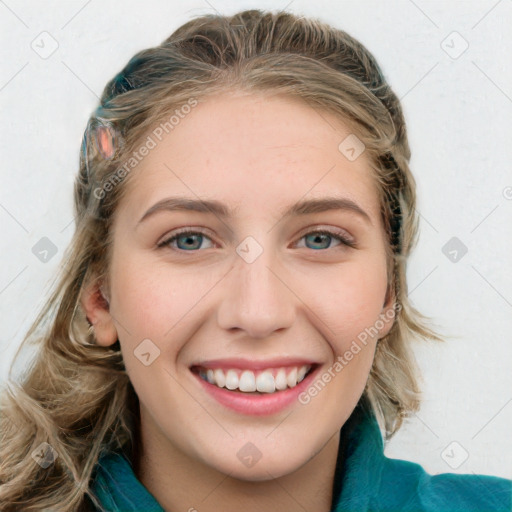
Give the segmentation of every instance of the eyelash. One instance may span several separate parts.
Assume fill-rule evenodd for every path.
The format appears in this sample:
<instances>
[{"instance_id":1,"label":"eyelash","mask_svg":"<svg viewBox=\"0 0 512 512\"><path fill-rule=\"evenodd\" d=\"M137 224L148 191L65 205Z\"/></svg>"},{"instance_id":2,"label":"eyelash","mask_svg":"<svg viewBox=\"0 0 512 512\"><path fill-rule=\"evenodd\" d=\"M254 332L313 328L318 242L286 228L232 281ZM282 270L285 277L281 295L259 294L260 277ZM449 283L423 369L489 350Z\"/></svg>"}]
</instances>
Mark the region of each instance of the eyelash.
<instances>
[{"instance_id":1,"label":"eyelash","mask_svg":"<svg viewBox=\"0 0 512 512\"><path fill-rule=\"evenodd\" d=\"M173 234L172 236L157 244L158 249L167 247L178 252L196 252L200 251L197 249L189 251L171 248L170 244L182 235L195 235L199 234L211 239L206 233L200 230L194 230L190 228L183 228L183 229ZM341 242L341 244L351 248L357 248L357 243L343 236L340 232L321 229L318 230L313 230L305 233L298 239L300 240L306 236L312 234L327 235L336 239ZM324 249L319 250L323 251L336 248L334 247ZM317 252L314 248L309 250Z\"/></svg>"}]
</instances>

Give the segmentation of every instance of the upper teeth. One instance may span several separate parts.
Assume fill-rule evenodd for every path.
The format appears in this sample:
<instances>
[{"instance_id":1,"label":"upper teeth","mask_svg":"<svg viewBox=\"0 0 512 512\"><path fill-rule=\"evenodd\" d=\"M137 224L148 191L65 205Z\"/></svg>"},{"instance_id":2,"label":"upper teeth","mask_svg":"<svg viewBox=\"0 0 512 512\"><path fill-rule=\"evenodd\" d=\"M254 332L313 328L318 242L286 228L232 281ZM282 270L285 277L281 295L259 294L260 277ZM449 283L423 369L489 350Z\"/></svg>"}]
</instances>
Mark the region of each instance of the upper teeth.
<instances>
[{"instance_id":1,"label":"upper teeth","mask_svg":"<svg viewBox=\"0 0 512 512\"><path fill-rule=\"evenodd\" d=\"M224 387L230 390L238 389L243 392L253 392L258 391L262 393L270 393L294 387L303 380L308 371L311 369L311 365L304 365L299 367L272 369L268 369L256 374L252 371L248 370L232 369L227 370L217 369L209 369L201 368L199 373L202 378L210 383L222 388Z\"/></svg>"}]
</instances>

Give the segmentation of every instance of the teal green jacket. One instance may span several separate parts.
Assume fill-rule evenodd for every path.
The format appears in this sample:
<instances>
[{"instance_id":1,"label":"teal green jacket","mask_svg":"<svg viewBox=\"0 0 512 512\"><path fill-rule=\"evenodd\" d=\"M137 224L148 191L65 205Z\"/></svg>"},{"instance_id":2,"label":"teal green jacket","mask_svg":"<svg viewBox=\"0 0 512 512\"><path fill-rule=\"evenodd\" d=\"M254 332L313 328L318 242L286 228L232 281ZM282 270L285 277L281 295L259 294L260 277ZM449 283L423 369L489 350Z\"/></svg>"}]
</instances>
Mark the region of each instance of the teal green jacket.
<instances>
[{"instance_id":1,"label":"teal green jacket","mask_svg":"<svg viewBox=\"0 0 512 512\"><path fill-rule=\"evenodd\" d=\"M387 458L384 454L384 444L380 429L373 413L367 402L362 400L342 428L336 468L333 483L333 493L332 512L482 512L512 512L512 480L486 475L444 473L431 476L418 464L402 460ZM93 474L92 490L106 511L111 512L164 512L164 510L136 477L127 458L119 453L108 452L100 458Z\"/></svg>"}]
</instances>

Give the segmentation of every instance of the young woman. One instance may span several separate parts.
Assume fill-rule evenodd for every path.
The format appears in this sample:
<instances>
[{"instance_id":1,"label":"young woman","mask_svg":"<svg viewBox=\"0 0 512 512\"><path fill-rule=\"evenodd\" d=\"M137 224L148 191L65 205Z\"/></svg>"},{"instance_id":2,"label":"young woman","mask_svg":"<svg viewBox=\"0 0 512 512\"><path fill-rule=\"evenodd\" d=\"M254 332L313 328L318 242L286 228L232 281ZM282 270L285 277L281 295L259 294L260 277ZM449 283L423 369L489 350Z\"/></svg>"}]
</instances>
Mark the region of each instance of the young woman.
<instances>
[{"instance_id":1,"label":"young woman","mask_svg":"<svg viewBox=\"0 0 512 512\"><path fill-rule=\"evenodd\" d=\"M419 409L420 395L410 341L413 336L440 340L408 300L404 266L416 238L415 187L408 165L410 154L401 106L371 54L348 34L317 21L282 12L273 14L254 10L227 17L203 16L184 24L159 46L138 53L107 85L85 133L75 191L76 232L63 261L60 282L24 340L38 345L37 355L22 379L8 381L2 396L0 423L0 499L2 511L73 510L142 511L445 511L510 511L512 481L492 476L444 474L430 476L418 464L384 457L384 443L400 428L403 418Z\"/></svg>"}]
</instances>

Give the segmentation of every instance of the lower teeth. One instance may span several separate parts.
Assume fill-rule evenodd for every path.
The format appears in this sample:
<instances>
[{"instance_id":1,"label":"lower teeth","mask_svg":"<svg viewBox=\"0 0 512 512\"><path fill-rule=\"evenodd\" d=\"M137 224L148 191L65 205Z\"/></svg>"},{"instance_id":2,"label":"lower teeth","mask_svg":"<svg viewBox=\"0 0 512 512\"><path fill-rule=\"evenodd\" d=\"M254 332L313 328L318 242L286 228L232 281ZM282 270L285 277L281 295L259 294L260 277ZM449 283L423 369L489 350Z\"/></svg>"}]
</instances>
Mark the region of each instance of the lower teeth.
<instances>
[{"instance_id":1,"label":"lower teeth","mask_svg":"<svg viewBox=\"0 0 512 512\"><path fill-rule=\"evenodd\" d=\"M224 389L233 392L241 393L251 395L266 395L276 393L280 391L281 390L277 390L271 393L267 393L256 391L252 392L248 392L242 391L238 388L232 390L227 388L228 387L221 387L216 385L209 382L206 377L201 376L202 379L207 382L221 389ZM290 389L288 388L287 388L285 389Z\"/></svg>"}]
</instances>

